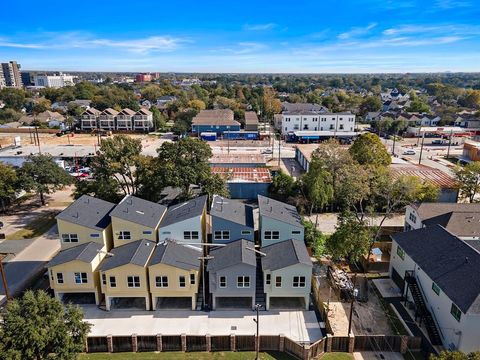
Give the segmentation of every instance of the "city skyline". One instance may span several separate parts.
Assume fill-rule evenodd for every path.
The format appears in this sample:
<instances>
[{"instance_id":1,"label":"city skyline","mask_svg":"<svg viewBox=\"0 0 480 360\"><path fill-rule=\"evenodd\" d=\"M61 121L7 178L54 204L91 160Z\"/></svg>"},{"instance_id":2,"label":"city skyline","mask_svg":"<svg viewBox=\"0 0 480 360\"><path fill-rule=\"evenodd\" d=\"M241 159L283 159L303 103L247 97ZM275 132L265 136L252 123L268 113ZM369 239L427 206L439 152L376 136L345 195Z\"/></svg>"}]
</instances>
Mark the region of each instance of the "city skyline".
<instances>
[{"instance_id":1,"label":"city skyline","mask_svg":"<svg viewBox=\"0 0 480 360\"><path fill-rule=\"evenodd\" d=\"M144 1L141 5L124 1L95 3L87 0L81 6L53 1L41 4L31 1L9 4L10 10L17 13L42 14L28 17L28 21L19 22L17 18L1 18L0 23L0 51L3 61L18 60L23 69L36 70L145 72L150 71L173 72L296 73L342 73L409 72L476 72L480 58L480 27L477 23L480 7L475 1L435 0L427 6L421 1L367 0L360 6L354 1L314 3L309 1L292 2L278 1L274 6L265 2L245 1L241 3L219 5L184 2L181 8L172 3L159 4L153 1Z\"/></svg>"}]
</instances>

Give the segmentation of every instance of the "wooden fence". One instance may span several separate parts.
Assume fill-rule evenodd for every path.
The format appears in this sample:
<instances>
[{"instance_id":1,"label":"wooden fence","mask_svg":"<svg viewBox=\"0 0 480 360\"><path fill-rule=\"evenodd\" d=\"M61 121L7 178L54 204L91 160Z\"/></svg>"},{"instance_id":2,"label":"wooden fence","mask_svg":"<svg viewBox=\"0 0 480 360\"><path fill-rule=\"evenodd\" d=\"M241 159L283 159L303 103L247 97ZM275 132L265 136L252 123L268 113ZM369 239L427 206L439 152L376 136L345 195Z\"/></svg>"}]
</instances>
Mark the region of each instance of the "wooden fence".
<instances>
[{"instance_id":1,"label":"wooden fence","mask_svg":"<svg viewBox=\"0 0 480 360\"><path fill-rule=\"evenodd\" d=\"M85 351L89 353L100 352L150 352L157 351L161 352L172 351L195 352L240 351L255 351L258 345L260 351L275 351L284 352L300 360L308 360L317 358L326 352L381 351L406 353L408 351L421 351L422 339L408 336L386 336L380 335L336 336L328 335L312 344L302 344L282 335L277 336L271 335L260 335L259 344L255 335L184 335L135 335L129 336L100 336L88 337L85 346Z\"/></svg>"}]
</instances>

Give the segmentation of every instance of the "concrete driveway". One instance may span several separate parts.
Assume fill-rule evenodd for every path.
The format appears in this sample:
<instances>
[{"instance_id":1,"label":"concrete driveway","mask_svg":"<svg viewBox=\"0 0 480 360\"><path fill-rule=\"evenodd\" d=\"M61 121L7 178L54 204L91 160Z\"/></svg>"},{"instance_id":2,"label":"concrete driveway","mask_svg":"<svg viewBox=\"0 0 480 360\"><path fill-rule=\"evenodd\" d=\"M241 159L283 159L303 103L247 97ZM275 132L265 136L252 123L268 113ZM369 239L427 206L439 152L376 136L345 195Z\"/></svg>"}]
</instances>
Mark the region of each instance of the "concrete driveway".
<instances>
[{"instance_id":1,"label":"concrete driveway","mask_svg":"<svg viewBox=\"0 0 480 360\"><path fill-rule=\"evenodd\" d=\"M227 335L231 334L244 335L255 334L256 326L254 320L255 312L250 310L220 311L205 312L180 310L176 311L130 311L126 310L118 311L113 310L109 312L101 310L94 306L82 306L85 313L84 320L92 324L91 336L119 335L129 335L133 334L152 335L160 334L167 335L187 334L192 335ZM282 334L296 341L309 343L320 339L322 335L314 311L260 311L260 334L267 335L277 335Z\"/></svg>"}]
</instances>

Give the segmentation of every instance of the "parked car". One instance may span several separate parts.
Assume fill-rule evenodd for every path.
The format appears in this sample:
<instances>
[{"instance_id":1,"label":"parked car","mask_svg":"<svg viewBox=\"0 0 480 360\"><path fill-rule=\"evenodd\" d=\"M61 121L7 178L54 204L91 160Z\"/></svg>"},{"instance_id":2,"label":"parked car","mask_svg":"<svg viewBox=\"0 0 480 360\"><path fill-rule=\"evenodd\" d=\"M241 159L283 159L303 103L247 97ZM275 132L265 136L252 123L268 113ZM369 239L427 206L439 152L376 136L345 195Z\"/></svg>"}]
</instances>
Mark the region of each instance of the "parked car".
<instances>
[{"instance_id":1,"label":"parked car","mask_svg":"<svg viewBox=\"0 0 480 360\"><path fill-rule=\"evenodd\" d=\"M263 154L273 154L273 153L272 149L268 148L264 149L260 152Z\"/></svg>"},{"instance_id":2,"label":"parked car","mask_svg":"<svg viewBox=\"0 0 480 360\"><path fill-rule=\"evenodd\" d=\"M433 140L431 144L434 145L441 145L445 143L445 140L441 139L437 139Z\"/></svg>"},{"instance_id":3,"label":"parked car","mask_svg":"<svg viewBox=\"0 0 480 360\"><path fill-rule=\"evenodd\" d=\"M407 149L403 151L403 155L415 155L416 153L416 151L412 149Z\"/></svg>"}]
</instances>

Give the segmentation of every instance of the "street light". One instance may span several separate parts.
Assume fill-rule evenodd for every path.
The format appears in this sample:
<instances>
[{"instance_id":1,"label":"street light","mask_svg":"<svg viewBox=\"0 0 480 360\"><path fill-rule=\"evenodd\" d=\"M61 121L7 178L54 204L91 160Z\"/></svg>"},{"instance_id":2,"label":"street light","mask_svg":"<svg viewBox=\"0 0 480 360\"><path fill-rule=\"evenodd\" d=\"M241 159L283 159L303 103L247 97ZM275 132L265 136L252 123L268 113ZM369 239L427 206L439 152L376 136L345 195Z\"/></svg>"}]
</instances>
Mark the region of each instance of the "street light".
<instances>
[{"instance_id":1,"label":"street light","mask_svg":"<svg viewBox=\"0 0 480 360\"><path fill-rule=\"evenodd\" d=\"M254 318L253 320L256 324L256 350L256 358L254 359L258 360L259 358L260 339L259 338L259 310L261 307L261 305L260 304L256 304L255 307L256 315L256 319Z\"/></svg>"}]
</instances>

